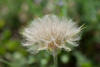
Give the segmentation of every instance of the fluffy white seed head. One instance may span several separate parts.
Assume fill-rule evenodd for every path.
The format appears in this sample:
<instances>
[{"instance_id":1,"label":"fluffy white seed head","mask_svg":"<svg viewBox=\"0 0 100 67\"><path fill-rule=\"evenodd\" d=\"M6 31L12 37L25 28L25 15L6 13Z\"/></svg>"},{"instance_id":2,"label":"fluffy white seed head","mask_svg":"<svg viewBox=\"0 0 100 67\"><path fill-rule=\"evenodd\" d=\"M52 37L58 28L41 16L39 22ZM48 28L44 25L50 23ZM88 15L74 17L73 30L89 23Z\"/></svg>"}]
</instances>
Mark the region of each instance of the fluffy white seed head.
<instances>
[{"instance_id":1,"label":"fluffy white seed head","mask_svg":"<svg viewBox=\"0 0 100 67\"><path fill-rule=\"evenodd\" d=\"M66 51L70 51L72 49L65 44L68 43L75 46L79 45L77 43L78 40L79 42L80 38L79 34L81 30L81 27L78 27L76 23L71 20L69 20L65 18L63 18L59 19L57 16L53 15L47 15L42 18L34 19L36 20L32 21L32 23L26 27L22 33L23 37L24 36L26 40L26 42L23 42L23 46L29 47L28 48L29 51L34 53L35 52L39 52L41 50L47 50L62 49L62 48L65 49Z\"/></svg>"}]
</instances>

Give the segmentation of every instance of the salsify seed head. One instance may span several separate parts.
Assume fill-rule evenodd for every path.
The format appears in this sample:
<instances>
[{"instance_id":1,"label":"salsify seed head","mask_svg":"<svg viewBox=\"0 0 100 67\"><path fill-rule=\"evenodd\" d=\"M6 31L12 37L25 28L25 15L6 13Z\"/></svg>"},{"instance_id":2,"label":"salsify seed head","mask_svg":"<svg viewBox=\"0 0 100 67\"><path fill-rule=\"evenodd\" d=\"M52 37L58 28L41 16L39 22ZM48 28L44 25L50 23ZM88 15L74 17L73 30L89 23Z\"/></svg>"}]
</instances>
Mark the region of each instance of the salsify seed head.
<instances>
[{"instance_id":1,"label":"salsify seed head","mask_svg":"<svg viewBox=\"0 0 100 67\"><path fill-rule=\"evenodd\" d=\"M64 50L69 51L72 49L66 45L66 43L70 43L69 44L74 46L78 46L77 40L78 42L80 39L80 38L79 34L82 28L77 26L77 24L71 20L69 20L65 18L61 18L61 19L54 15L45 15L44 17L35 19L34 21L23 30L22 35L24 36L25 40L26 41L21 44L26 47L27 47L30 52L35 53L36 53L42 50L49 50L51 51L57 49L66 49Z\"/></svg>"}]
</instances>

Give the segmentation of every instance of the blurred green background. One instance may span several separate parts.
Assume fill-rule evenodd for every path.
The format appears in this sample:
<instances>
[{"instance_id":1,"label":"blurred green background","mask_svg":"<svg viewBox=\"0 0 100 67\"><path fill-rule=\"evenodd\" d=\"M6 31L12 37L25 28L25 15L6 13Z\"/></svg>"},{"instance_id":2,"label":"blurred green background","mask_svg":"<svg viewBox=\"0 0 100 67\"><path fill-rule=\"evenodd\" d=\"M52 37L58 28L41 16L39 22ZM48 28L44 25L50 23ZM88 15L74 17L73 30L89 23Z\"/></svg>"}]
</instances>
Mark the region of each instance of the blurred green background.
<instances>
[{"instance_id":1,"label":"blurred green background","mask_svg":"<svg viewBox=\"0 0 100 67\"><path fill-rule=\"evenodd\" d=\"M61 67L100 67L100 0L0 0L0 67L53 67L53 60L51 55L50 54L43 51L36 55L32 55L26 51L26 48L22 47L21 44L22 37L19 33L19 31L33 20L34 18L41 17L47 14L55 14L60 17L65 16L69 18L71 18L80 25L85 24L85 28L86 27L82 32L82 38L80 41L80 45L72 51L70 52L66 52L62 50L62 51L58 56L58 66Z\"/></svg>"}]
</instances>

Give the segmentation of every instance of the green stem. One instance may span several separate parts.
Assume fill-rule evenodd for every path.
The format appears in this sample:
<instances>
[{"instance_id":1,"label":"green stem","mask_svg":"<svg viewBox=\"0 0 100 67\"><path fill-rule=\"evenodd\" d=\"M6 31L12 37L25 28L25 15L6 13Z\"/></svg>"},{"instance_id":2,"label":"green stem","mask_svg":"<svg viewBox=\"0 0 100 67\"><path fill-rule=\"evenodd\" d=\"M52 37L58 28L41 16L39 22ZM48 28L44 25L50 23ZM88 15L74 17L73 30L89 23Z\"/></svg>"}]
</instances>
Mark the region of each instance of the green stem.
<instances>
[{"instance_id":1,"label":"green stem","mask_svg":"<svg viewBox=\"0 0 100 67\"><path fill-rule=\"evenodd\" d=\"M57 64L58 66L57 59L57 51L56 53L54 49L53 53L53 57L54 63L54 67L58 67Z\"/></svg>"}]
</instances>

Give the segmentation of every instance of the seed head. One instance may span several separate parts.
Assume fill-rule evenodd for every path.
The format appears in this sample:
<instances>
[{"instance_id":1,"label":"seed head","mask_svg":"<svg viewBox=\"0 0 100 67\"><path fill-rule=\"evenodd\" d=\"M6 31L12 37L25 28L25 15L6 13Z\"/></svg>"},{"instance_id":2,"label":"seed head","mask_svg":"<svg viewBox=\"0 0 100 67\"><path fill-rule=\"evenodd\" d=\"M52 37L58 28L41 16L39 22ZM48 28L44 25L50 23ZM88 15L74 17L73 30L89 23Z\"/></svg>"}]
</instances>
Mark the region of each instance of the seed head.
<instances>
[{"instance_id":1,"label":"seed head","mask_svg":"<svg viewBox=\"0 0 100 67\"><path fill-rule=\"evenodd\" d=\"M29 47L28 48L28 50L33 53L36 52L36 53L40 51L41 50L49 50L51 51L57 49L66 49L64 50L69 51L72 49L65 44L67 43L74 46L78 46L77 40L78 42L80 39L79 32L80 34L81 28L82 27L78 27L76 23L71 20L69 20L65 18L61 18L61 19L54 15L47 15L45 16L42 18L35 19L29 26L28 24L28 28L27 26L22 33L22 34L25 38L26 42L23 42L23 46Z\"/></svg>"}]
</instances>

